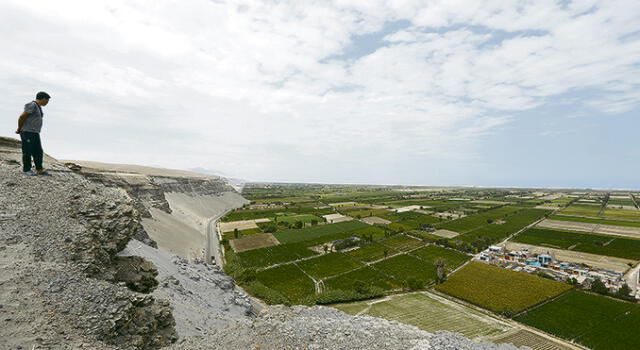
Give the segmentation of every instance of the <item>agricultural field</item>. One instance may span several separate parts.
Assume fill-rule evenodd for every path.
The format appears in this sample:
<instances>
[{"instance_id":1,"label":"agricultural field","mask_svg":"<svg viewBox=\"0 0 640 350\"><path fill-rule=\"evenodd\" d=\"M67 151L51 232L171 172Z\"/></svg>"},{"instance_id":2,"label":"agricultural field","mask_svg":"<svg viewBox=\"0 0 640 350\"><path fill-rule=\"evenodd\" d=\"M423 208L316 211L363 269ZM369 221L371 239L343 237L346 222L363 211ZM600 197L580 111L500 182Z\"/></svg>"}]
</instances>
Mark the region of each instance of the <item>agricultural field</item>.
<instances>
[{"instance_id":1,"label":"agricultural field","mask_svg":"<svg viewBox=\"0 0 640 350\"><path fill-rule=\"evenodd\" d=\"M548 218L554 220L568 221L589 223L598 224L618 226L633 227L640 227L640 222L629 221L608 219L600 218L593 218L579 217L559 215L555 215Z\"/></svg>"},{"instance_id":2,"label":"agricultural field","mask_svg":"<svg viewBox=\"0 0 640 350\"><path fill-rule=\"evenodd\" d=\"M351 221L332 224L322 225L299 229L293 229L277 232L273 235L282 243L293 243L311 240L339 233L351 232L363 228L370 227L366 224L355 220Z\"/></svg>"},{"instance_id":3,"label":"agricultural field","mask_svg":"<svg viewBox=\"0 0 640 350\"><path fill-rule=\"evenodd\" d=\"M405 251L417 248L425 245L425 243L420 240L403 234L397 235L384 240L380 241L381 244L391 249L401 251Z\"/></svg>"},{"instance_id":4,"label":"agricultural field","mask_svg":"<svg viewBox=\"0 0 640 350\"><path fill-rule=\"evenodd\" d=\"M583 345L595 350L625 350L638 348L638 329L640 329L640 305L580 291L572 291L557 299L519 315L516 320L560 337Z\"/></svg>"},{"instance_id":5,"label":"agricultural field","mask_svg":"<svg viewBox=\"0 0 640 350\"><path fill-rule=\"evenodd\" d=\"M606 208L602 216L608 218L612 218L625 220L640 221L640 210L634 209L629 210L617 209Z\"/></svg>"},{"instance_id":6,"label":"agricultural field","mask_svg":"<svg viewBox=\"0 0 640 350\"><path fill-rule=\"evenodd\" d=\"M316 279L321 279L349 271L361 267L362 264L342 253L338 252L334 252L311 259L299 262L298 266L308 274Z\"/></svg>"},{"instance_id":7,"label":"agricultural field","mask_svg":"<svg viewBox=\"0 0 640 350\"><path fill-rule=\"evenodd\" d=\"M531 228L519 234L512 239L515 242L547 247L577 251L595 254L634 260L640 260L640 240L608 235L601 235L544 229Z\"/></svg>"},{"instance_id":8,"label":"agricultural field","mask_svg":"<svg viewBox=\"0 0 640 350\"><path fill-rule=\"evenodd\" d=\"M304 224L309 224L313 221L319 222L323 222L323 220L317 216L309 214L301 214L299 215L287 215L279 216L272 218L272 221L282 222L286 222L290 224L292 224L298 221L302 222Z\"/></svg>"},{"instance_id":9,"label":"agricultural field","mask_svg":"<svg viewBox=\"0 0 640 350\"><path fill-rule=\"evenodd\" d=\"M484 340L511 330L512 326L491 316L468 307L450 301L437 295L426 292L419 293L391 296L382 300L358 302L354 303L332 305L336 308L353 315L360 314L383 318L412 325L429 332L435 332L440 330L458 332L469 338L476 340Z\"/></svg>"},{"instance_id":10,"label":"agricultural field","mask_svg":"<svg viewBox=\"0 0 640 350\"><path fill-rule=\"evenodd\" d=\"M236 254L240 259L243 266L248 267L266 267L271 265L293 261L299 259L313 256L319 254L309 249L305 245L299 244L284 244L274 246L256 249L243 252Z\"/></svg>"},{"instance_id":11,"label":"agricultural field","mask_svg":"<svg viewBox=\"0 0 640 350\"><path fill-rule=\"evenodd\" d=\"M280 243L269 233L264 233L262 234L256 234L236 239L231 240L229 243L235 252L241 252L267 247L278 245Z\"/></svg>"},{"instance_id":12,"label":"agricultural field","mask_svg":"<svg viewBox=\"0 0 640 350\"><path fill-rule=\"evenodd\" d=\"M571 289L570 285L542 278L522 272L516 272L478 262L471 262L447 278L449 279L435 288L440 291L492 311L506 315L511 316L523 311L535 305L557 296Z\"/></svg>"},{"instance_id":13,"label":"agricultural field","mask_svg":"<svg viewBox=\"0 0 640 350\"><path fill-rule=\"evenodd\" d=\"M338 276L329 278L324 280L324 286L329 290L350 290L354 289L356 283L361 282L370 287L378 287L384 290L392 290L400 288L402 284L402 282L385 275L370 267L366 266Z\"/></svg>"},{"instance_id":14,"label":"agricultural field","mask_svg":"<svg viewBox=\"0 0 640 350\"><path fill-rule=\"evenodd\" d=\"M419 283L423 285L433 283L436 279L436 266L412 256L403 254L373 264L372 267L386 275L391 276L397 280L401 281L408 285L412 280L419 281Z\"/></svg>"},{"instance_id":15,"label":"agricultural field","mask_svg":"<svg viewBox=\"0 0 640 350\"><path fill-rule=\"evenodd\" d=\"M471 256L459 252L454 250L432 245L410 252L410 254L430 263L434 264L438 259L442 259L445 263L445 269L448 271L452 271L467 261L471 259Z\"/></svg>"},{"instance_id":16,"label":"agricultural field","mask_svg":"<svg viewBox=\"0 0 640 350\"><path fill-rule=\"evenodd\" d=\"M492 242L497 242L535 222L543 217L550 211L541 209L525 209L505 218L502 223L495 223L488 225L486 225L478 229L461 235L455 238L455 239L470 243L480 239L489 240Z\"/></svg>"},{"instance_id":17,"label":"agricultural field","mask_svg":"<svg viewBox=\"0 0 640 350\"><path fill-rule=\"evenodd\" d=\"M398 253L398 250L393 249L379 243L376 242L363 246L357 249L346 252L346 254L357 260L364 262L370 262L378 260L384 258L386 254L386 256L390 256Z\"/></svg>"},{"instance_id":18,"label":"agricultural field","mask_svg":"<svg viewBox=\"0 0 640 350\"><path fill-rule=\"evenodd\" d=\"M339 208L338 211L345 215L350 216L356 218L363 218L372 216L376 216L383 215L391 213L391 211L386 209L362 208L347 209L345 208Z\"/></svg>"},{"instance_id":19,"label":"agricultural field","mask_svg":"<svg viewBox=\"0 0 640 350\"><path fill-rule=\"evenodd\" d=\"M517 211L521 210L523 208L510 206L506 206L486 211L478 214L468 216L463 218L442 223L437 225L438 228L463 233L471 231L478 228L489 224L489 223L499 219L503 219Z\"/></svg>"},{"instance_id":20,"label":"agricultural field","mask_svg":"<svg viewBox=\"0 0 640 350\"><path fill-rule=\"evenodd\" d=\"M351 235L354 236L359 237L363 239L368 239L377 240L386 237L387 233L385 229L375 226L366 226L350 232Z\"/></svg>"},{"instance_id":21,"label":"agricultural field","mask_svg":"<svg viewBox=\"0 0 640 350\"><path fill-rule=\"evenodd\" d=\"M535 227L541 228L545 228L566 231L575 231L599 234L619 236L640 239L640 227L635 227L611 225L606 225L572 221L554 220L545 219Z\"/></svg>"},{"instance_id":22,"label":"agricultural field","mask_svg":"<svg viewBox=\"0 0 640 350\"><path fill-rule=\"evenodd\" d=\"M261 233L264 232L259 228L253 228L255 229L239 230L237 234L237 238L245 237L248 236ZM233 231L229 232L227 232L223 234L223 238L228 239L226 240L231 240L236 238L236 233Z\"/></svg>"},{"instance_id":23,"label":"agricultural field","mask_svg":"<svg viewBox=\"0 0 640 350\"><path fill-rule=\"evenodd\" d=\"M602 207L600 204L594 205L596 204L577 204L575 203L560 211L560 214L570 216L577 216L598 217L602 209Z\"/></svg>"},{"instance_id":24,"label":"agricultural field","mask_svg":"<svg viewBox=\"0 0 640 350\"><path fill-rule=\"evenodd\" d=\"M315 290L315 284L310 278L305 275L303 271L294 264L288 264L257 272L256 279L264 285L272 289L277 291L292 301L300 301L309 295L313 295Z\"/></svg>"},{"instance_id":25,"label":"agricultural field","mask_svg":"<svg viewBox=\"0 0 640 350\"><path fill-rule=\"evenodd\" d=\"M491 341L497 344L511 344L517 347L528 347L534 350L572 350L576 347L569 347L565 344L560 344L560 342L545 336L540 335L527 330L520 329L516 331L510 332L496 338L491 339Z\"/></svg>"}]
</instances>

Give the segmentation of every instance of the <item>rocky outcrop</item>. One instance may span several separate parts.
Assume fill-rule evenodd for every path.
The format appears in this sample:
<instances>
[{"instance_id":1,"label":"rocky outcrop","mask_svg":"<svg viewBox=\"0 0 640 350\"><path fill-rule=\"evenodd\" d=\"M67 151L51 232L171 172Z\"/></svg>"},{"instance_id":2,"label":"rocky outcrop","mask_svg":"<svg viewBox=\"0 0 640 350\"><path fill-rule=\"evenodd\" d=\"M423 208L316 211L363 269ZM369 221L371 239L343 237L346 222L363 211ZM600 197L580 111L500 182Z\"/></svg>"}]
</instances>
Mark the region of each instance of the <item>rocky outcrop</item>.
<instances>
[{"instance_id":1,"label":"rocky outcrop","mask_svg":"<svg viewBox=\"0 0 640 350\"><path fill-rule=\"evenodd\" d=\"M107 348L156 349L174 342L177 338L171 304L151 296L137 293L126 287L129 283L117 279L125 277L130 281L145 281L150 271L139 270L139 276L117 255L141 228L139 215L125 191L115 188L108 188L72 172L51 158L46 162L52 176L27 176L20 173L20 145L2 138L0 150L0 245L0 293L2 300L0 310L4 324L0 331L0 337L8 348L76 349L81 348Z\"/></svg>"}]
</instances>

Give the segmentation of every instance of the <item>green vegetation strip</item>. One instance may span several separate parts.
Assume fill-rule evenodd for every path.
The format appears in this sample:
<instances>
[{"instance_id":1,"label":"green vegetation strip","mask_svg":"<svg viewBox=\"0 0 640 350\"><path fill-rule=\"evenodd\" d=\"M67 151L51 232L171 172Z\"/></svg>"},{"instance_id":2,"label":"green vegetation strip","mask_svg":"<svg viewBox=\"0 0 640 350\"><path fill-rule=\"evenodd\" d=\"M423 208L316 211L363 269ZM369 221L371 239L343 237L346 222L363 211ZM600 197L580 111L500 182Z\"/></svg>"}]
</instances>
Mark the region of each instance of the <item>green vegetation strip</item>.
<instances>
[{"instance_id":1,"label":"green vegetation strip","mask_svg":"<svg viewBox=\"0 0 640 350\"><path fill-rule=\"evenodd\" d=\"M556 248L622 258L634 260L640 260L640 240L607 235L601 235L586 233L581 233L555 230L531 228L514 237L513 241L532 245L545 246Z\"/></svg>"},{"instance_id":2,"label":"green vegetation strip","mask_svg":"<svg viewBox=\"0 0 640 350\"><path fill-rule=\"evenodd\" d=\"M521 272L516 272L478 262L471 262L450 276L446 282L437 286L438 290L490 310L510 316L558 295L570 289L569 285Z\"/></svg>"},{"instance_id":3,"label":"green vegetation strip","mask_svg":"<svg viewBox=\"0 0 640 350\"><path fill-rule=\"evenodd\" d=\"M352 221L344 222L333 224L320 225L318 226L300 229L295 229L287 230L275 233L274 236L282 243L293 243L311 240L324 236L353 231L370 226L357 220Z\"/></svg>"},{"instance_id":4,"label":"green vegetation strip","mask_svg":"<svg viewBox=\"0 0 640 350\"><path fill-rule=\"evenodd\" d=\"M531 310L517 317L516 320L568 340L574 341L595 350L626 350L639 348L638 330L640 329L640 305L610 298L581 291L572 291L553 301Z\"/></svg>"}]
</instances>

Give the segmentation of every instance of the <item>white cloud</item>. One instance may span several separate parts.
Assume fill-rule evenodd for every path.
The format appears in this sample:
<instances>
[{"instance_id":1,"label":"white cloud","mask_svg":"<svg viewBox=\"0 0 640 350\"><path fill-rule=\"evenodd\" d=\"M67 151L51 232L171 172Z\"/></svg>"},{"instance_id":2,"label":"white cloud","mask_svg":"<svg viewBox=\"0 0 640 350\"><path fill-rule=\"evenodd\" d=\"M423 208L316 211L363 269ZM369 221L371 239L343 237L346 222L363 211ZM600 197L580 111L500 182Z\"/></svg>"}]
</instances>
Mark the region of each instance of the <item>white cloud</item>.
<instances>
[{"instance_id":1,"label":"white cloud","mask_svg":"<svg viewBox=\"0 0 640 350\"><path fill-rule=\"evenodd\" d=\"M565 5L556 1L389 1L278 2L262 1L76 1L62 1L5 1L0 6L0 44L4 53L0 65L0 76L5 77L0 90L6 98L0 110L6 114L18 109L37 90L49 90L54 96L47 115L49 151L62 157L131 162L169 166L215 168L247 178L293 178L322 180L334 163L352 169L332 170L335 177L345 170L370 173L384 164L396 164L400 158L431 160L474 158L474 141L516 119L514 113L551 103L560 95L585 89L599 92L602 99L577 102L607 113L618 113L638 108L640 80L639 2L635 1L576 1ZM359 36L378 32L393 21L406 21L409 27L385 34L379 48L364 57L341 57ZM100 137L83 136L81 150L74 140L79 128ZM0 125L10 131L14 120L1 120Z\"/></svg>"}]
</instances>

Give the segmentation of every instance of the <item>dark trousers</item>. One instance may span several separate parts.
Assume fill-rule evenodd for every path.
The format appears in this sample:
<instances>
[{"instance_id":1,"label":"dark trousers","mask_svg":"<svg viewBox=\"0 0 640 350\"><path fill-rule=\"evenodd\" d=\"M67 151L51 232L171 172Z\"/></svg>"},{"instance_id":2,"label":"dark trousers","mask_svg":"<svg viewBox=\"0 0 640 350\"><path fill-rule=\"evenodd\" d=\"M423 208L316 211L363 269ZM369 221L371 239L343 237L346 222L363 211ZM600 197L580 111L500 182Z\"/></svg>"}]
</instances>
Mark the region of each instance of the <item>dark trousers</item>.
<instances>
[{"instance_id":1,"label":"dark trousers","mask_svg":"<svg viewBox=\"0 0 640 350\"><path fill-rule=\"evenodd\" d=\"M43 168L42 164L43 158L43 151L39 134L31 132L22 132L20 135L22 142L23 166L23 171L25 172L30 171L32 166L31 160L32 156L35 164L36 170L42 170Z\"/></svg>"}]
</instances>

